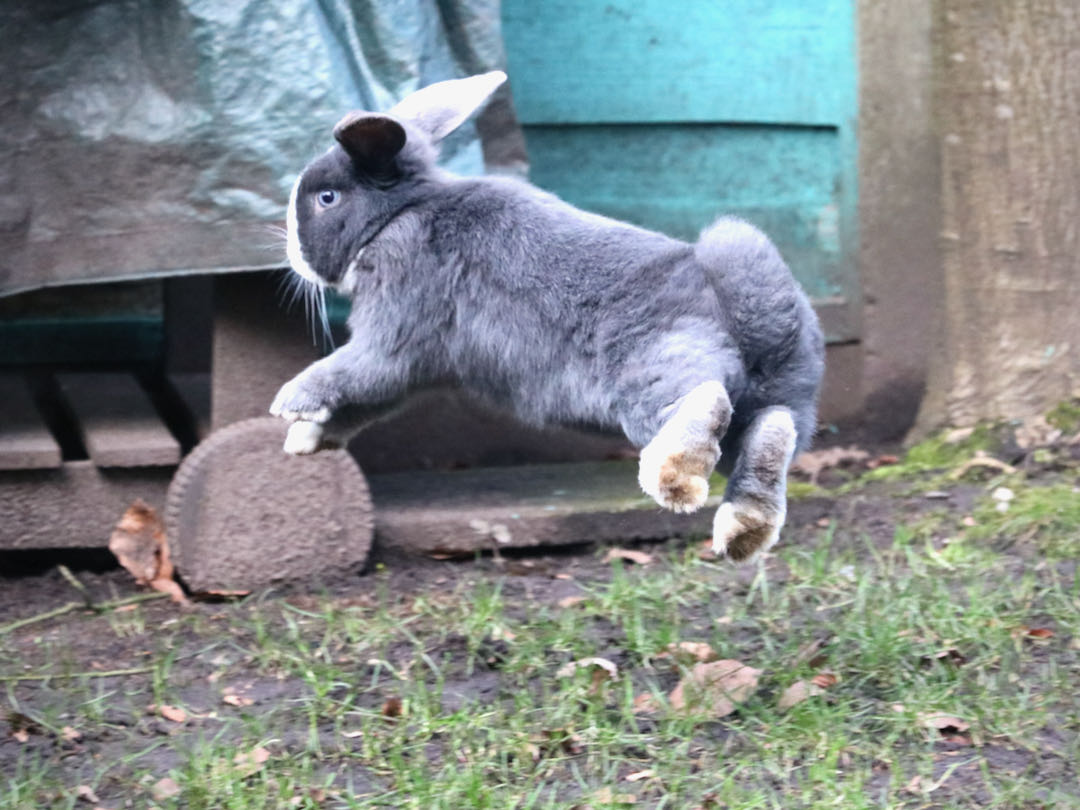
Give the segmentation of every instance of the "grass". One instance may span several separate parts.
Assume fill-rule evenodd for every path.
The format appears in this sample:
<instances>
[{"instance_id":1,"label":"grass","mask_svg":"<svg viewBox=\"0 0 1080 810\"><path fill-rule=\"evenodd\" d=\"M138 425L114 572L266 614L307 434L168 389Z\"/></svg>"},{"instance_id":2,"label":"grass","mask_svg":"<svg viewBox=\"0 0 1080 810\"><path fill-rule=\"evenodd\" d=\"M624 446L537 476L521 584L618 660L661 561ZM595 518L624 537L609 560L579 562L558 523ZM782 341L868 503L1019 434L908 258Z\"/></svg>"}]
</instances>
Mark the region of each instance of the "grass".
<instances>
[{"instance_id":1,"label":"grass","mask_svg":"<svg viewBox=\"0 0 1080 810\"><path fill-rule=\"evenodd\" d=\"M1018 567L974 532L942 545L946 516L932 514L883 545L834 524L781 549L765 576L698 559L697 546L669 545L646 567L588 565L573 577L583 600L562 607L554 596L530 597L519 580L480 568L455 567L456 583L394 593L388 571L374 576L374 595L250 599L242 604L171 616L166 605L137 605L122 615L70 618L69 632L107 637L143 655L151 673L109 679L78 677L87 664L70 647L62 627L31 638L16 650L13 636L0 637L0 657L73 676L53 681L7 684L7 708L37 724L35 736L0 777L0 806L7 808L80 808L75 787L88 785L106 806L239 810L274 808L722 808L1078 807L1075 763L1080 757L1080 709L1076 700L1080 599L1077 582L1051 565ZM718 654L763 670L760 687L733 715L719 719L662 708L686 665L658 654L677 641L706 641ZM1059 512L1058 490L1017 498L993 531L1039 530L1047 543L1075 522L1075 512ZM840 679L823 694L781 712L776 697L791 684L825 669ZM587 669L557 678L562 664L590 656L606 657L619 667L618 680L596 683ZM919 718L936 711L963 719L971 728L953 744ZM180 707L190 718L181 725L147 714L147 703ZM50 741L72 727L93 741L82 746ZM649 693L663 706L655 713L635 713L635 698ZM161 779L172 780L175 796L153 799ZM1039 640L1017 629L1052 627L1053 637ZM236 756L260 750L268 757L257 765ZM1067 775L1057 782L1042 777L1043 768Z\"/></svg>"}]
</instances>

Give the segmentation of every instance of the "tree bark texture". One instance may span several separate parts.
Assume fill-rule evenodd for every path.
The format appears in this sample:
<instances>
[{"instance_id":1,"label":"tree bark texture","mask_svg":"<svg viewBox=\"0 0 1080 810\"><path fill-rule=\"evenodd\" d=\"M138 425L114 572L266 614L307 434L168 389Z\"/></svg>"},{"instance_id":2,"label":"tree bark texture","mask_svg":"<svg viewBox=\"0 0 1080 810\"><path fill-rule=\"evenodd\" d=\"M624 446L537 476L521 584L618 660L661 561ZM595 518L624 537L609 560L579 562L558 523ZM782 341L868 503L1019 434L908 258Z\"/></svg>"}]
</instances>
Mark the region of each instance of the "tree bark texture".
<instances>
[{"instance_id":1,"label":"tree bark texture","mask_svg":"<svg viewBox=\"0 0 1080 810\"><path fill-rule=\"evenodd\" d=\"M969 425L981 420L1021 419L1044 413L1062 400L1080 394L1080 4L1074 0L936 0L937 120L941 137L944 300L940 344L932 358L928 389L918 426L923 431L945 424Z\"/></svg>"}]
</instances>

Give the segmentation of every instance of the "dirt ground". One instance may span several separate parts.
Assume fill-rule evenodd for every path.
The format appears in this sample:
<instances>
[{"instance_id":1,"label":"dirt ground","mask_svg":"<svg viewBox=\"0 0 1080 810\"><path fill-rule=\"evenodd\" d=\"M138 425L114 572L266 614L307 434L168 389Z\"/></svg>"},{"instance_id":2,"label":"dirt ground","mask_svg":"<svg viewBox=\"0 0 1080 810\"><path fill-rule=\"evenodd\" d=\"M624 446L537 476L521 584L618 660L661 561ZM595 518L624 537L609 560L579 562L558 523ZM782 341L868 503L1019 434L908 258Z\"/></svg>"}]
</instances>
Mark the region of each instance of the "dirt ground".
<instances>
[{"instance_id":1,"label":"dirt ground","mask_svg":"<svg viewBox=\"0 0 1080 810\"><path fill-rule=\"evenodd\" d=\"M675 807L1080 807L1080 698L1080 597L1074 552L1079 530L1069 506L1027 509L1027 491L1077 491L1076 448L1060 447L1011 471L977 463L964 470L961 453L934 470L903 461L896 476L866 474L867 459L827 466L793 498L783 542L761 568L708 561L699 538L637 545L647 563L612 562L595 546L454 561L394 556L378 549L363 576L284 587L233 601L179 607L161 598L101 611L100 606L141 592L105 552L0 557L0 673L7 724L0 723L0 807ZM724 720L674 725L645 713L618 715L619 694L594 707L598 678L583 680L574 700L607 718L573 725L557 668L584 651L618 667L628 702L644 690L667 695L691 667L661 661L665 639L701 638L725 654L766 670L758 694ZM526 769L471 743L480 707L518 701L518 710L483 731L497 748L506 724L523 715L521 690L535 692L527 711L550 716L520 731L535 762ZM836 676L819 708L778 713L775 699L797 675ZM685 736L688 764L671 765L652 745ZM453 781L481 756L488 758L473 794ZM253 763L221 772L221 751L252 751ZM85 600L99 610L81 608L8 630L11 624ZM424 761L428 780L392 760L399 749ZM439 689L431 706L405 682ZM894 601L874 602L876 589L896 588ZM65 563L86 593L62 575L56 563ZM1013 512L997 508L1008 484ZM557 625L579 621L566 641ZM414 673L387 682L385 671ZM939 708L944 721L924 721Z\"/></svg>"}]
</instances>

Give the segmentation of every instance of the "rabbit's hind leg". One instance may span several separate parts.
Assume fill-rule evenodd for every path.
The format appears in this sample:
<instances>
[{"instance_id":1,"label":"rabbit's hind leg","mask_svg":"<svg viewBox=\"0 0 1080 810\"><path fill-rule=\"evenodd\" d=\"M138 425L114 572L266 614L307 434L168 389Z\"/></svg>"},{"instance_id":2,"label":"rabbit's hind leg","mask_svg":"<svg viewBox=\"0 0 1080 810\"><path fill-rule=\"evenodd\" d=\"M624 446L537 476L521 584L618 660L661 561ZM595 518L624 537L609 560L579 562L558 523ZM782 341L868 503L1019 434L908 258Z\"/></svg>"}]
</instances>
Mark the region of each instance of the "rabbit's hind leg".
<instances>
[{"instance_id":1,"label":"rabbit's hind leg","mask_svg":"<svg viewBox=\"0 0 1080 810\"><path fill-rule=\"evenodd\" d=\"M783 407L770 407L759 412L748 427L725 493L725 498L715 516L713 526L713 551L737 561L747 560L775 544L786 517L786 475L796 447L797 432L791 411Z\"/></svg>"},{"instance_id":2,"label":"rabbit's hind leg","mask_svg":"<svg viewBox=\"0 0 1080 810\"><path fill-rule=\"evenodd\" d=\"M720 457L719 441L730 421L731 405L726 389L721 382L714 380L699 384L680 400L674 412L648 444L641 450L639 468L639 485L662 506L676 512L693 512L705 504L709 490L708 479Z\"/></svg>"}]
</instances>

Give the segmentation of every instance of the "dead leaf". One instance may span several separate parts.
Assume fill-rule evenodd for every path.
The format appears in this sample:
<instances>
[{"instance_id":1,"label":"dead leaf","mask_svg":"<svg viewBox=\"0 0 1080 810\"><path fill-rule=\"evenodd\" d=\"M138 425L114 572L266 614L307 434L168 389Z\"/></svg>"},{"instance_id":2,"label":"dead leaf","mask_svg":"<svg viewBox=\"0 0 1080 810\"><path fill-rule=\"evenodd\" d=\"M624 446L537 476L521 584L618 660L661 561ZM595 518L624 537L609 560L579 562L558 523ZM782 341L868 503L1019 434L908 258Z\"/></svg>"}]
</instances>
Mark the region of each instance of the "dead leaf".
<instances>
[{"instance_id":1,"label":"dead leaf","mask_svg":"<svg viewBox=\"0 0 1080 810\"><path fill-rule=\"evenodd\" d=\"M976 451L975 457L965 462L955 469L949 475L954 480L961 480L970 470L978 468L990 469L1005 473L1012 473L1016 472L1015 467L990 456L983 451Z\"/></svg>"},{"instance_id":2,"label":"dead leaf","mask_svg":"<svg viewBox=\"0 0 1080 810\"><path fill-rule=\"evenodd\" d=\"M847 465L862 463L868 459L870 455L865 451L850 445L850 447L832 447L800 454L791 466L792 470L808 475L811 483L816 483L821 472L831 468Z\"/></svg>"},{"instance_id":3,"label":"dead leaf","mask_svg":"<svg viewBox=\"0 0 1080 810\"><path fill-rule=\"evenodd\" d=\"M137 583L168 594L178 603L186 603L187 599L175 578L164 524L154 509L140 499L136 499L120 519L110 538L109 549L123 566L135 577Z\"/></svg>"},{"instance_id":4,"label":"dead leaf","mask_svg":"<svg viewBox=\"0 0 1080 810\"><path fill-rule=\"evenodd\" d=\"M709 662L717 660L717 655L710 645L704 642L683 641L675 643L667 644L666 651L654 657L660 659L673 657L677 660L688 662L692 661L703 662Z\"/></svg>"},{"instance_id":5,"label":"dead leaf","mask_svg":"<svg viewBox=\"0 0 1080 810\"><path fill-rule=\"evenodd\" d=\"M921 779L920 775L915 775L902 789L903 791L917 795L922 794Z\"/></svg>"},{"instance_id":6,"label":"dead leaf","mask_svg":"<svg viewBox=\"0 0 1080 810\"><path fill-rule=\"evenodd\" d=\"M606 787L598 790L592 794L592 801L601 805L623 805L636 803L637 799L636 795L627 793L619 794L614 793L611 788Z\"/></svg>"},{"instance_id":7,"label":"dead leaf","mask_svg":"<svg viewBox=\"0 0 1080 810\"><path fill-rule=\"evenodd\" d=\"M351 731L343 731L342 736L348 739L352 739L359 738L363 736L364 732L360 730L353 730Z\"/></svg>"},{"instance_id":8,"label":"dead leaf","mask_svg":"<svg viewBox=\"0 0 1080 810\"><path fill-rule=\"evenodd\" d=\"M385 701L382 706L381 711L382 716L387 719L395 719L401 716L403 712L403 703L401 698L397 696L392 696Z\"/></svg>"},{"instance_id":9,"label":"dead leaf","mask_svg":"<svg viewBox=\"0 0 1080 810\"><path fill-rule=\"evenodd\" d=\"M925 665L930 665L936 661L940 661L958 666L965 664L967 659L955 648L947 648L938 651L930 655L925 655L921 657L921 662Z\"/></svg>"},{"instance_id":10,"label":"dead leaf","mask_svg":"<svg viewBox=\"0 0 1080 810\"><path fill-rule=\"evenodd\" d=\"M605 556L604 562L608 563L618 559L627 561L645 566L651 563L653 559L649 554L640 551L622 548L609 548Z\"/></svg>"},{"instance_id":11,"label":"dead leaf","mask_svg":"<svg viewBox=\"0 0 1080 810\"><path fill-rule=\"evenodd\" d=\"M745 701L755 690L762 671L748 666L737 660L726 659L713 662L695 664L689 675L680 681L670 695L671 707L677 711L685 711L691 707L700 709L713 718L720 718L732 713L737 703Z\"/></svg>"},{"instance_id":12,"label":"dead leaf","mask_svg":"<svg viewBox=\"0 0 1080 810\"><path fill-rule=\"evenodd\" d=\"M70 726L65 726L61 729L60 738L65 742L77 742L81 740L83 736L81 732Z\"/></svg>"},{"instance_id":13,"label":"dead leaf","mask_svg":"<svg viewBox=\"0 0 1080 810\"><path fill-rule=\"evenodd\" d=\"M632 713L655 713L661 708L654 696L648 693L644 693L635 697L632 704Z\"/></svg>"},{"instance_id":14,"label":"dead leaf","mask_svg":"<svg viewBox=\"0 0 1080 810\"><path fill-rule=\"evenodd\" d=\"M179 708L167 705L162 705L158 707L158 712L166 719L176 723L182 723L186 722L187 716L186 712Z\"/></svg>"},{"instance_id":15,"label":"dead leaf","mask_svg":"<svg viewBox=\"0 0 1080 810\"><path fill-rule=\"evenodd\" d=\"M828 689L840 682L839 676L832 672L828 671L822 671L811 678L811 683L822 689Z\"/></svg>"},{"instance_id":16,"label":"dead leaf","mask_svg":"<svg viewBox=\"0 0 1080 810\"><path fill-rule=\"evenodd\" d=\"M899 463L900 459L897 455L891 454L882 454L873 459L869 460L866 465L868 469L875 469L882 466L889 466Z\"/></svg>"},{"instance_id":17,"label":"dead leaf","mask_svg":"<svg viewBox=\"0 0 1080 810\"><path fill-rule=\"evenodd\" d=\"M166 777L161 779L152 786L151 790L151 794L155 800L162 801L176 796L180 794L181 790L178 784L171 777Z\"/></svg>"},{"instance_id":18,"label":"dead leaf","mask_svg":"<svg viewBox=\"0 0 1080 810\"><path fill-rule=\"evenodd\" d=\"M821 687L811 681L799 680L790 685L781 695L776 706L781 710L787 710L804 701L811 697L822 694L825 690Z\"/></svg>"},{"instance_id":19,"label":"dead leaf","mask_svg":"<svg viewBox=\"0 0 1080 810\"><path fill-rule=\"evenodd\" d=\"M916 719L923 728L938 730L943 734L955 734L967 731L970 727L969 723L959 718L942 713L934 712L919 712Z\"/></svg>"},{"instance_id":20,"label":"dead leaf","mask_svg":"<svg viewBox=\"0 0 1080 810\"><path fill-rule=\"evenodd\" d=\"M1031 637L1042 639L1050 638L1054 636L1054 631L1048 628L1032 628L1027 630L1027 635Z\"/></svg>"},{"instance_id":21,"label":"dead leaf","mask_svg":"<svg viewBox=\"0 0 1080 810\"><path fill-rule=\"evenodd\" d=\"M827 659L827 655L821 652L826 643L830 640L830 637L814 639L800 647L796 653L793 660L793 664L807 663L812 667L820 666Z\"/></svg>"},{"instance_id":22,"label":"dead leaf","mask_svg":"<svg viewBox=\"0 0 1080 810\"><path fill-rule=\"evenodd\" d=\"M97 804L101 801L99 798L91 787L87 785L79 785L76 790L76 797L79 799L92 804Z\"/></svg>"},{"instance_id":23,"label":"dead leaf","mask_svg":"<svg viewBox=\"0 0 1080 810\"><path fill-rule=\"evenodd\" d=\"M246 696L240 695L230 689L225 691L222 696L223 703L238 707L244 707L253 705L254 700Z\"/></svg>"},{"instance_id":24,"label":"dead leaf","mask_svg":"<svg viewBox=\"0 0 1080 810\"><path fill-rule=\"evenodd\" d=\"M587 598L583 596L576 595L565 597L558 601L557 605L561 608L567 609L583 603Z\"/></svg>"},{"instance_id":25,"label":"dead leaf","mask_svg":"<svg viewBox=\"0 0 1080 810\"><path fill-rule=\"evenodd\" d=\"M580 668L597 668L603 675L603 679L618 680L618 668L614 663L607 659L599 657L589 657L569 662L561 667L556 673L556 677L563 678L572 676Z\"/></svg>"},{"instance_id":26,"label":"dead leaf","mask_svg":"<svg viewBox=\"0 0 1080 810\"><path fill-rule=\"evenodd\" d=\"M41 727L30 717L14 711L7 712L7 719L12 735L19 743L27 743L31 734L38 735L42 733Z\"/></svg>"},{"instance_id":27,"label":"dead leaf","mask_svg":"<svg viewBox=\"0 0 1080 810\"><path fill-rule=\"evenodd\" d=\"M643 770L631 773L624 777L625 781L632 782L636 782L644 779L648 779L655 776L655 770L650 769Z\"/></svg>"},{"instance_id":28,"label":"dead leaf","mask_svg":"<svg viewBox=\"0 0 1080 810\"><path fill-rule=\"evenodd\" d=\"M233 763L237 771L242 777L248 777L261 770L264 764L270 758L270 752L266 749L260 746L255 748L248 752L243 752L237 753L233 759Z\"/></svg>"}]
</instances>

